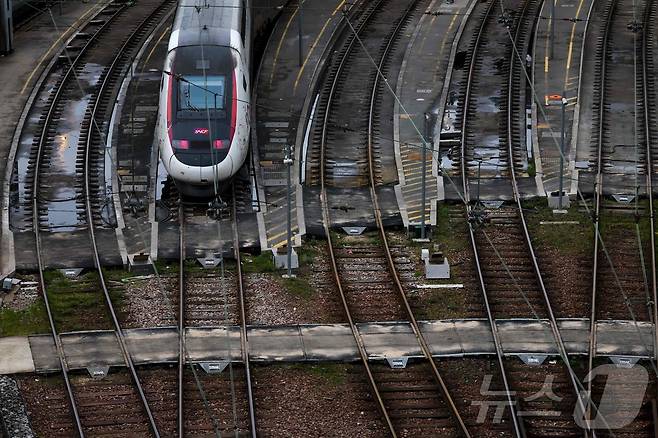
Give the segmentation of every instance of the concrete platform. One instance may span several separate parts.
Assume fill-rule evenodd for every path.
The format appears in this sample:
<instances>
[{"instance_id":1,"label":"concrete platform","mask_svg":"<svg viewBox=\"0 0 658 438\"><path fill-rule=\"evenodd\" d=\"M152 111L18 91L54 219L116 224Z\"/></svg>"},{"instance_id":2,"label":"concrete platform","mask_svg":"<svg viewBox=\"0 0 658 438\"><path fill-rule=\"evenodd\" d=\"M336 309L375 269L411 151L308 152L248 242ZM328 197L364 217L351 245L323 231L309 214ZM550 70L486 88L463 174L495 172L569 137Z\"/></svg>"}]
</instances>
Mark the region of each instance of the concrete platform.
<instances>
[{"instance_id":1,"label":"concrete platform","mask_svg":"<svg viewBox=\"0 0 658 438\"><path fill-rule=\"evenodd\" d=\"M537 175L541 179L545 192L557 191L559 187L559 147L561 139L561 106L549 106L549 96L565 94L568 100L566 112L565 136L564 189L572 194L576 191L577 174L575 170L576 150L575 142L579 121L580 103L578 99L581 77L581 59L584 35L587 27L586 20L592 1L588 0L571 1L557 0L555 30L552 57L550 45L551 20L542 20L538 24L534 49L534 83L537 96L533 106L533 145L535 149ZM541 15L547 17L551 15L550 4L544 3ZM590 93L590 87L585 86L580 92ZM566 19L581 20L573 22Z\"/></svg>"},{"instance_id":2,"label":"concrete platform","mask_svg":"<svg viewBox=\"0 0 658 438\"><path fill-rule=\"evenodd\" d=\"M256 176L260 190L261 212L258 217L261 250L275 248L284 244L287 236L286 229L287 206L286 201L286 166L283 162L285 145L294 145L294 162L292 166L293 214L292 227L296 245L301 245L301 236L306 233L304 210L306 203L302 189L307 119L312 111L313 96L309 95L309 89L325 51L342 18L341 9L345 2L341 0L306 0L303 5L302 34L302 58L300 64L298 32L298 9L295 1L290 3L292 7L285 9L279 18L263 55L255 87L256 92L255 111L258 129L252 130L256 167Z\"/></svg>"},{"instance_id":3,"label":"concrete platform","mask_svg":"<svg viewBox=\"0 0 658 438\"><path fill-rule=\"evenodd\" d=\"M411 223L420 223L422 214L421 189L422 165L422 140L418 133L424 135L424 113L436 114L442 113L446 98L444 83L452 71L451 63L462 28L462 23L466 21L475 1L461 0L450 3L433 0L426 10L439 13L435 15L424 14L419 21L407 46L405 56L397 79L396 92L400 100L394 103L394 141L399 184L398 197L402 219L406 228ZM427 199L425 217L428 224L436 225L436 201L444 199L443 179L439 176L440 158L438 153L440 122L435 124L432 118L430 132L436 152L429 151L426 155L426 181Z\"/></svg>"},{"instance_id":4,"label":"concrete platform","mask_svg":"<svg viewBox=\"0 0 658 438\"><path fill-rule=\"evenodd\" d=\"M249 358L255 362L279 362L358 361L359 357L354 338L348 325L342 324L323 325L263 326L248 327ZM435 358L496 354L492 335L486 319L422 321L419 326ZM631 357L645 359L653 356L653 325L641 322L636 327L632 321L599 321L597 325L597 339L596 354L601 357ZM28 372L52 372L60 369L51 335L39 335L27 337L0 338L0 346L5 353L0 360L0 374ZM409 324L405 322L358 323L359 335L366 349L369 359L374 361L401 357L422 358L423 354ZM91 366L123 366L123 361L114 332L110 331L63 333L61 339L70 369L85 369ZM505 356L536 354L555 356L558 352L547 320L497 320L497 327ZM196 363L230 359L237 362L242 360L239 326L190 328L186 330L187 360ZM139 365L177 363L178 337L174 327L125 330L126 341L134 362ZM588 355L589 321L582 319L572 320L560 320L558 323L568 354Z\"/></svg>"},{"instance_id":5,"label":"concrete platform","mask_svg":"<svg viewBox=\"0 0 658 438\"><path fill-rule=\"evenodd\" d=\"M27 373L35 371L35 365L33 359L33 354L30 347L29 338L25 337L6 337L0 339L0 351L4 352L0 356L0 374L6 374Z\"/></svg>"}]
</instances>

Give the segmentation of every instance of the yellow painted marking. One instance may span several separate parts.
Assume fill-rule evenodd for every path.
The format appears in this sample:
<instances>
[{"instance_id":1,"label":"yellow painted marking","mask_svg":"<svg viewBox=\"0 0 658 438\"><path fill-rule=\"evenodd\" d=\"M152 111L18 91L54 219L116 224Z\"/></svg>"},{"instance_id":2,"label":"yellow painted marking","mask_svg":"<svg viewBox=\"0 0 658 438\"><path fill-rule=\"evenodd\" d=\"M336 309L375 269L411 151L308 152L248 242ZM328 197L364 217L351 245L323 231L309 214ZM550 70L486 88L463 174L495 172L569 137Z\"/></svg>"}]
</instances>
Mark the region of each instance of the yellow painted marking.
<instances>
[{"instance_id":1,"label":"yellow painted marking","mask_svg":"<svg viewBox=\"0 0 658 438\"><path fill-rule=\"evenodd\" d=\"M282 237L287 234L287 229L282 232L278 233L273 236L268 237L268 241L274 241L281 237ZM298 227L296 225L292 227L292 229L293 233L298 230Z\"/></svg>"},{"instance_id":2,"label":"yellow painted marking","mask_svg":"<svg viewBox=\"0 0 658 438\"><path fill-rule=\"evenodd\" d=\"M165 36L169 31L171 28L171 26L167 26L167 27L163 32L154 45L150 51L145 59L145 61L143 64L142 71L143 71L155 51L157 47Z\"/></svg>"},{"instance_id":3,"label":"yellow painted marking","mask_svg":"<svg viewBox=\"0 0 658 438\"><path fill-rule=\"evenodd\" d=\"M304 71L308 61L313 53L320 39L323 35L325 33L326 29L333 18L343 6L347 0L342 0L332 13L330 17L326 21L310 48L304 60L296 78L293 89L293 95L295 94L299 84L299 82Z\"/></svg>"},{"instance_id":4,"label":"yellow painted marking","mask_svg":"<svg viewBox=\"0 0 658 438\"><path fill-rule=\"evenodd\" d=\"M23 94L28 86L35 73L40 70L41 65L49 55L59 44L61 40L69 35L69 31L74 28L77 28L80 23L90 14L96 10L96 8L91 8L86 12L68 28L56 39L46 52L39 60L37 64L28 77L25 82L19 94Z\"/></svg>"},{"instance_id":5,"label":"yellow painted marking","mask_svg":"<svg viewBox=\"0 0 658 438\"><path fill-rule=\"evenodd\" d=\"M272 70L269 81L269 86L271 86L275 72L278 58L279 57L283 42L287 34L292 21L297 14L299 9L299 6L291 15L284 29L283 33L279 42L276 49L275 54L272 65Z\"/></svg>"},{"instance_id":6,"label":"yellow painted marking","mask_svg":"<svg viewBox=\"0 0 658 438\"><path fill-rule=\"evenodd\" d=\"M421 41L420 48L420 53L425 53L425 46L427 38L427 32L423 37ZM428 26L427 27L428 29L432 29L433 24L437 17L438 16L432 16L432 17Z\"/></svg>"},{"instance_id":7,"label":"yellow painted marking","mask_svg":"<svg viewBox=\"0 0 658 438\"><path fill-rule=\"evenodd\" d=\"M439 67L438 69L438 63L442 62L444 58L443 56L447 40L447 36L451 33L451 31L455 24L459 15L455 14L452 19L447 30L444 35L441 44L439 55L437 58L437 67L434 71L435 71L433 81L437 83Z\"/></svg>"},{"instance_id":8,"label":"yellow painted marking","mask_svg":"<svg viewBox=\"0 0 658 438\"><path fill-rule=\"evenodd\" d=\"M571 66L573 50L573 43L575 35L576 28L577 22L573 23L571 32L568 52L566 69L565 78L565 88L569 81L569 74ZM576 12L576 19L578 19L580 15L584 0L580 0L579 5Z\"/></svg>"}]
</instances>

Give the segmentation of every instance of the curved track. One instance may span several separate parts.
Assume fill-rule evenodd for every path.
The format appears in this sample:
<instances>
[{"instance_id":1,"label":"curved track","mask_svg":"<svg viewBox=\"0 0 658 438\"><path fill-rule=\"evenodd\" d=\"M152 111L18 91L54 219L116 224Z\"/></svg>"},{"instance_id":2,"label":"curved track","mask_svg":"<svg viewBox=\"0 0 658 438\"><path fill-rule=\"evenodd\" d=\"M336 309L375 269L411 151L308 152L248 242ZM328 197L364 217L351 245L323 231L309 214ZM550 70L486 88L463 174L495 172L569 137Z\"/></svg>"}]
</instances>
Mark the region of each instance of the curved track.
<instances>
[{"instance_id":1,"label":"curved track","mask_svg":"<svg viewBox=\"0 0 658 438\"><path fill-rule=\"evenodd\" d=\"M464 436L471 436L436 366L408 302L394 263L384 230L377 198L377 175L373 137L378 87L381 79L377 72L382 70L402 29L419 2L414 1L392 5L385 1L376 1L366 6L366 16L353 28L358 37L351 35L331 70L321 97L322 107L318 177L320 181L324 224L335 281L371 387L391 436L407 434L436 434L438 430L451 430ZM410 365L406 370L393 371L381 366L371 366L355 323L377 320L405 320L409 321L426 359L426 363ZM339 244L332 234L328 202L327 184L336 187L350 187L369 186L378 233L375 239L369 241L362 237ZM367 111L367 138L349 152L347 156L335 136L337 131L335 118L340 116L341 105L355 104L354 95L346 100L340 95L340 90L353 90L359 79L348 75L354 62L367 66L365 71L370 72L367 95L362 97L363 87L358 92L358 111ZM327 168L329 163L335 164L339 157L356 160L358 170L350 179L340 177ZM368 54L373 52L369 45L380 44L375 69L370 59L363 54L357 59L355 46L365 45ZM387 35L382 43L376 36L383 31ZM375 30L370 29L371 19L375 24ZM389 31L381 24L388 23Z\"/></svg>"},{"instance_id":2,"label":"curved track","mask_svg":"<svg viewBox=\"0 0 658 438\"><path fill-rule=\"evenodd\" d=\"M525 152L525 128L522 121L525 116L525 60L535 20L539 12L539 3L531 0L500 3L493 0L483 14L478 31L473 35L467 59L468 73L462 83L461 101L463 106L460 116L461 134L461 165L462 185L469 224L469 233L487 317L492 330L503 386L516 436L581 436L582 432L570 418L576 404L584 406L579 394L579 382L569 362L535 255L524 216L517 179L527 166ZM553 335L562 363L531 368L511 359L504 359L496 319L518 317L547 320L547 328ZM480 175L484 177L484 195L504 193L514 204L496 209L486 209L480 202ZM553 390L561 394L560 400L538 400L531 398L546 382L547 377L552 379ZM539 411L551 416L550 421L528 412Z\"/></svg>"},{"instance_id":3,"label":"curved track","mask_svg":"<svg viewBox=\"0 0 658 438\"><path fill-rule=\"evenodd\" d=\"M96 212L92 199L94 182L97 172L92 168L99 158L93 155L104 152L99 125L104 122L105 112L112 105L110 97L116 93L117 80L132 60L131 56L171 6L173 2L147 3L128 14L126 3L110 4L101 15L108 15L93 35L89 36L84 45L76 49L77 53L72 59L67 49L65 66L48 101L48 105L41 120L41 132L35 136L33 153L32 218L40 280L45 304L63 375L77 434L82 436L98 427L108 430L117 426L116 433L126 433L126 424L134 426L134 433L144 433L149 430L152 435L159 436L159 432L126 344L106 283L95 233L95 220ZM44 193L43 188L51 188L52 173L44 170L52 156L54 136L70 93L80 85L79 76L83 67L93 61L96 52L102 52L100 56L111 61L104 67L93 93L87 97L87 111L85 121L82 127L77 151L80 183L80 199L84 204L83 220L89 233L92 256L97 271L98 281L132 384L131 389L117 389L123 398L110 388L118 388L111 383L108 389L99 389L103 384L89 384L75 388L71 383L64 353L52 310L50 306L44 273L45 267L42 255L41 232L41 216L48 216L48 206L43 204L51 201ZM112 410L110 415L99 423L99 415L108 416L97 409L78 409L78 404L85 407L90 397L94 397L93 406L113 405L119 400L122 405L134 403L142 407L127 411ZM125 25L130 25L134 30L125 37ZM144 18L135 26L134 21L136 16ZM108 58L107 50L113 50L115 54Z\"/></svg>"},{"instance_id":4,"label":"curved track","mask_svg":"<svg viewBox=\"0 0 658 438\"><path fill-rule=\"evenodd\" d=\"M658 102L655 93L652 37L656 30L656 6L653 0L634 2L622 0L611 0L598 8L603 24L596 53L592 144L596 154L596 165L593 216L595 235L593 262L594 269L591 294L592 301L588 371L592 372L595 365L597 334L594 322L603 319L620 319L650 322L656 322L656 262L653 193L653 149L656 144L655 107ZM645 403L639 416L630 424L614 431L615 436L654 436L657 418L654 398L652 403ZM602 376L587 382L594 399L600 396L605 383ZM639 343L650 349L656 345L656 334L652 337L642 336L638 329ZM634 382L628 382L629 391L618 395L620 402L626 397L634 397L638 388L633 388ZM617 85L630 77L634 77L634 87L621 89ZM621 205L612 198L627 197L629 202ZM650 373L655 386L655 366ZM640 200L646 195L647 201Z\"/></svg>"}]
</instances>

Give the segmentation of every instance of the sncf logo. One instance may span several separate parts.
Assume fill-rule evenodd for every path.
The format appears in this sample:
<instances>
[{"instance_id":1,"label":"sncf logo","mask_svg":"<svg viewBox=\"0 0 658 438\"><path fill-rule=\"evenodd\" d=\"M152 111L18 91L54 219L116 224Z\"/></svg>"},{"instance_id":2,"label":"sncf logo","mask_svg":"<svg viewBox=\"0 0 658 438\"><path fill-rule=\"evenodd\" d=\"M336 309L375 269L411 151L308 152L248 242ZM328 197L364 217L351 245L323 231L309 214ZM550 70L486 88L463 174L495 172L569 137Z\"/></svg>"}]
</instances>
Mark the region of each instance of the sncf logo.
<instances>
[{"instance_id":1,"label":"sncf logo","mask_svg":"<svg viewBox=\"0 0 658 438\"><path fill-rule=\"evenodd\" d=\"M194 134L197 135L207 135L209 131L209 129L207 128L195 128L194 130Z\"/></svg>"}]
</instances>

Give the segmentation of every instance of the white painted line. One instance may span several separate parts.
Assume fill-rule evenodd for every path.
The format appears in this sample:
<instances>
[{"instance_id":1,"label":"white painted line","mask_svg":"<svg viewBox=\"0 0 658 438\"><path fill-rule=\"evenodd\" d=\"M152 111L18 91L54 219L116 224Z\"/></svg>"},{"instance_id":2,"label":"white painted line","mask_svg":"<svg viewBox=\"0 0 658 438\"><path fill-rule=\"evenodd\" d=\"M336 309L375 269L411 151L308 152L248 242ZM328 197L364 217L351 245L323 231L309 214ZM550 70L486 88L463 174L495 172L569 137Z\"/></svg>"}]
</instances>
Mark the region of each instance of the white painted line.
<instances>
[{"instance_id":1,"label":"white painted line","mask_svg":"<svg viewBox=\"0 0 658 438\"><path fill-rule=\"evenodd\" d=\"M462 284L417 284L419 285L415 285L416 289L449 289L458 288L462 288L465 286Z\"/></svg>"}]
</instances>

